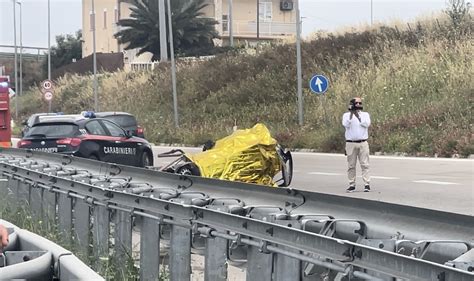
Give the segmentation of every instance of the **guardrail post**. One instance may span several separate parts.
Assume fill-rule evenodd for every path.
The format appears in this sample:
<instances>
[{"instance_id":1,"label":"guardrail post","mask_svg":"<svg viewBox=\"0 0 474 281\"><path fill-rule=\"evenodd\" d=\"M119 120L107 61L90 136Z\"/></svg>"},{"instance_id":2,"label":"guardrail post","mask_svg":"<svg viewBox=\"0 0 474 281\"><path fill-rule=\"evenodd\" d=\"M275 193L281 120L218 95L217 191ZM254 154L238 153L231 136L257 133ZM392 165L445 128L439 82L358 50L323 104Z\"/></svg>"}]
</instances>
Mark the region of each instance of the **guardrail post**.
<instances>
[{"instance_id":1,"label":"guardrail post","mask_svg":"<svg viewBox=\"0 0 474 281\"><path fill-rule=\"evenodd\" d=\"M227 248L228 242L225 238L215 237L213 238L209 238L206 240L205 257L205 281L226 281L228 273L227 268Z\"/></svg>"},{"instance_id":2,"label":"guardrail post","mask_svg":"<svg viewBox=\"0 0 474 281\"><path fill-rule=\"evenodd\" d=\"M48 227L48 229L52 229L56 224L56 193L51 191L45 190L43 190L43 220L46 224Z\"/></svg>"},{"instance_id":3,"label":"guardrail post","mask_svg":"<svg viewBox=\"0 0 474 281\"><path fill-rule=\"evenodd\" d=\"M169 262L170 266L170 281L183 281L190 280L191 270L191 231L190 229L175 225L172 225L171 229L170 252Z\"/></svg>"},{"instance_id":4,"label":"guardrail post","mask_svg":"<svg viewBox=\"0 0 474 281\"><path fill-rule=\"evenodd\" d=\"M160 250L160 223L156 220L147 217L143 217L142 220L140 246L140 280L159 280Z\"/></svg>"},{"instance_id":5,"label":"guardrail post","mask_svg":"<svg viewBox=\"0 0 474 281\"><path fill-rule=\"evenodd\" d=\"M1 177L0 180L0 198L4 199L7 202L12 200L13 199L12 196L14 194L11 194L9 186L9 181L7 178L3 177Z\"/></svg>"},{"instance_id":6,"label":"guardrail post","mask_svg":"<svg viewBox=\"0 0 474 281\"><path fill-rule=\"evenodd\" d=\"M74 230L76 240L81 254L80 258L82 258L85 262L88 259L90 230L90 209L88 204L82 200L76 199L74 210L75 208L74 217Z\"/></svg>"},{"instance_id":7,"label":"guardrail post","mask_svg":"<svg viewBox=\"0 0 474 281\"><path fill-rule=\"evenodd\" d=\"M106 206L94 205L93 210L94 217L93 228L93 233L94 255L96 260L95 267L96 270L101 272L106 265L109 258L109 232L110 220L109 211Z\"/></svg>"},{"instance_id":8,"label":"guardrail post","mask_svg":"<svg viewBox=\"0 0 474 281\"><path fill-rule=\"evenodd\" d=\"M276 254L275 269L275 281L297 280L301 280L301 261L297 259L293 258L280 254ZM276 223L301 230L301 226L298 221L294 220L277 220ZM283 246L277 246L281 249L296 253L300 252L289 247Z\"/></svg>"},{"instance_id":9,"label":"guardrail post","mask_svg":"<svg viewBox=\"0 0 474 281\"><path fill-rule=\"evenodd\" d=\"M30 193L30 200L29 202L31 210L32 215L35 220L41 220L43 217L43 199L42 201L43 193L43 188L37 186L31 185L29 185Z\"/></svg>"},{"instance_id":10,"label":"guardrail post","mask_svg":"<svg viewBox=\"0 0 474 281\"><path fill-rule=\"evenodd\" d=\"M16 179L16 186L17 186L16 190L18 206L23 206L29 203L29 186L24 183L20 181L22 180Z\"/></svg>"},{"instance_id":11,"label":"guardrail post","mask_svg":"<svg viewBox=\"0 0 474 281\"><path fill-rule=\"evenodd\" d=\"M123 265L125 269L127 264L130 264L130 259L132 259L132 217L129 212L118 210L114 210L116 211L115 230L115 260L118 265ZM125 278L123 273L119 278Z\"/></svg>"},{"instance_id":12,"label":"guardrail post","mask_svg":"<svg viewBox=\"0 0 474 281\"><path fill-rule=\"evenodd\" d=\"M59 193L58 204L59 227L59 230L65 242L70 242L71 235L72 231L72 198L65 194Z\"/></svg>"}]
</instances>

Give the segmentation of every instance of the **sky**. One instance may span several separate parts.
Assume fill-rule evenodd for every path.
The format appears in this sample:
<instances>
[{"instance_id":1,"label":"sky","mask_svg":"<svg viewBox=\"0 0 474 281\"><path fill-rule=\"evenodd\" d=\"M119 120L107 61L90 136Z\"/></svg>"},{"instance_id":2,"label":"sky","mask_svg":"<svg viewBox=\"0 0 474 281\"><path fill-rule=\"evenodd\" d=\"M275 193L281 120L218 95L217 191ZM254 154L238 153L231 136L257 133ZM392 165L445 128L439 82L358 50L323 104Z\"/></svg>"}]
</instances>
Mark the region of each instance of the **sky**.
<instances>
[{"instance_id":1,"label":"sky","mask_svg":"<svg viewBox=\"0 0 474 281\"><path fill-rule=\"evenodd\" d=\"M371 2L373 7L372 12L374 23L387 22L394 20L400 20L404 22L412 21L421 16L429 16L440 12L446 8L446 0L300 0L300 9L303 22L302 27L302 35L305 37L318 30L334 31L340 29L358 26L364 24L370 24L371 18ZM47 0L22 0L22 46L47 47L48 22L47 15ZM51 10L51 45L55 45L55 36L63 34L73 34L81 28L82 0L50 0ZM14 45L13 22L13 0L0 0L0 45ZM20 40L19 29L19 5L17 5L17 39L18 45ZM0 47L0 51L8 51L13 49L4 48ZM24 50L28 52L36 52L36 50Z\"/></svg>"}]
</instances>

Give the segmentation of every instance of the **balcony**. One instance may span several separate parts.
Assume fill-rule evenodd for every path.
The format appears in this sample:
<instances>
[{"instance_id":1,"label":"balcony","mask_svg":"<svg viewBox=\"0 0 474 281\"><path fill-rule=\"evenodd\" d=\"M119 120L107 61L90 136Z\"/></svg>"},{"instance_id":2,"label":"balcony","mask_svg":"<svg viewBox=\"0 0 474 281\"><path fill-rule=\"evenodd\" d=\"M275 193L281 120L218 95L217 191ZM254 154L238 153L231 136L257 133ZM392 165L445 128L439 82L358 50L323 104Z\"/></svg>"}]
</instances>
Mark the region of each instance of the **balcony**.
<instances>
[{"instance_id":1,"label":"balcony","mask_svg":"<svg viewBox=\"0 0 474 281\"><path fill-rule=\"evenodd\" d=\"M295 35L296 33L296 23L280 22L259 22L259 34L261 37L272 38L276 38ZM233 36L238 37L257 37L257 21L239 21L233 20ZM225 37L229 35L229 25L228 21L222 21L222 27L223 31L221 35Z\"/></svg>"}]
</instances>

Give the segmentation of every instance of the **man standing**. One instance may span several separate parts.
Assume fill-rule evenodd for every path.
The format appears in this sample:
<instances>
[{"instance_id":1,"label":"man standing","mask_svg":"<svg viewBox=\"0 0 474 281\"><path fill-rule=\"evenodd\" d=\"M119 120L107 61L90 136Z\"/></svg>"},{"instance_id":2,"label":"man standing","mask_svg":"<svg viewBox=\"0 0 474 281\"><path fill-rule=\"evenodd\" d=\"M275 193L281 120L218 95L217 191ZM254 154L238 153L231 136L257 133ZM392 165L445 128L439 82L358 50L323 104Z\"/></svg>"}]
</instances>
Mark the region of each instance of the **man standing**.
<instances>
[{"instance_id":1,"label":"man standing","mask_svg":"<svg viewBox=\"0 0 474 281\"><path fill-rule=\"evenodd\" d=\"M367 112L363 112L362 101L358 96L350 100L349 111L343 114L342 120L342 124L345 128L345 133L346 145L345 149L348 163L348 172L349 186L346 192L354 192L356 185L356 168L357 158L359 160L362 171L362 176L364 183L364 192L370 192L369 159L369 146L367 141L368 137L368 129L371 123L370 116Z\"/></svg>"}]
</instances>

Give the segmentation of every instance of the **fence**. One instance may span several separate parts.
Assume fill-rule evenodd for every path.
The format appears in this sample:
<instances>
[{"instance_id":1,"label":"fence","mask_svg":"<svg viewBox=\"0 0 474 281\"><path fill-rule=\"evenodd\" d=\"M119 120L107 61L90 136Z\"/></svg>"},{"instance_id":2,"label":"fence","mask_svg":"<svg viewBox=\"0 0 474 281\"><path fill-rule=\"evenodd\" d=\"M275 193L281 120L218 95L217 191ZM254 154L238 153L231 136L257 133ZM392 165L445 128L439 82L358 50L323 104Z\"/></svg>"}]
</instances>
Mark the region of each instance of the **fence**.
<instances>
[{"instance_id":1,"label":"fence","mask_svg":"<svg viewBox=\"0 0 474 281\"><path fill-rule=\"evenodd\" d=\"M13 149L5 149L0 154L0 173L9 180L8 188L0 191L0 198L7 194L10 201L29 205L34 214L45 221L55 220L65 239L72 239L78 246L78 251L95 256L93 267L100 272L104 260L112 257L119 264L126 264L132 248L132 228L135 223L140 229L140 256L138 264L141 280L156 280L160 278L160 267L168 269L170 280L191 280L191 251L201 253L205 258L204 280L227 280L227 264L234 262L246 262L246 280L312 280L350 278L373 280L391 280L395 277L413 280L473 280L474 254L471 242L474 225L474 217L405 206L288 189L270 189L266 187L187 176L183 176L59 155ZM160 243L169 240L169 259L165 263L160 253ZM91 239L93 247L88 246Z\"/></svg>"}]
</instances>

